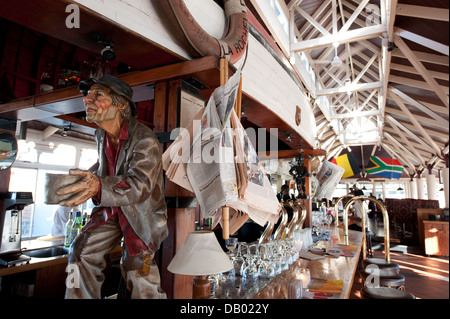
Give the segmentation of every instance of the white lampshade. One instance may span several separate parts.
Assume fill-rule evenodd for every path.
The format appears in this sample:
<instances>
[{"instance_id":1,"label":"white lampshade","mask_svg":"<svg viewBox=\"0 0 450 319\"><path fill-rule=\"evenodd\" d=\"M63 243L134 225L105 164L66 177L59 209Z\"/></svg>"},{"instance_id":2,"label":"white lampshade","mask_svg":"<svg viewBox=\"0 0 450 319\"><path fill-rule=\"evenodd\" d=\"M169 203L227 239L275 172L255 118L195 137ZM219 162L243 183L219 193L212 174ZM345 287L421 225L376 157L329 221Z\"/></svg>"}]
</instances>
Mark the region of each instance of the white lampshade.
<instances>
[{"instance_id":1,"label":"white lampshade","mask_svg":"<svg viewBox=\"0 0 450 319\"><path fill-rule=\"evenodd\" d=\"M173 273L185 275L200 276L216 274L228 271L233 268L233 266L229 258L224 252L212 231L196 231L189 233L186 239L168 266L168 270Z\"/></svg>"}]
</instances>

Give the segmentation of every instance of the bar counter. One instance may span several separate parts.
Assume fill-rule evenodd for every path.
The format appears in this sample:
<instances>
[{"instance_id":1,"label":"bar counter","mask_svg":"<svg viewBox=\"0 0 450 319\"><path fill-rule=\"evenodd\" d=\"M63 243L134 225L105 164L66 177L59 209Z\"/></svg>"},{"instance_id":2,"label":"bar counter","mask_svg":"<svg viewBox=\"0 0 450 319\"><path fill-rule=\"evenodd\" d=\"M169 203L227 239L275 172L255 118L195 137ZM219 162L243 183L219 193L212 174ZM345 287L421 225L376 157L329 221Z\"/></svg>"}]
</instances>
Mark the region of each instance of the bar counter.
<instances>
[{"instance_id":1,"label":"bar counter","mask_svg":"<svg viewBox=\"0 0 450 319\"><path fill-rule=\"evenodd\" d=\"M353 257L338 256L338 258L327 256L319 260L308 260L300 258L290 266L288 270L283 271L281 274L274 278L258 278L256 281L243 284L241 276L236 276L236 280L232 283L228 282L224 279L220 280L216 289L215 298L222 299L288 299L288 286L290 282L296 278L296 271L300 268L304 268L309 269L312 282L314 279L343 280L343 288L337 298L342 299L348 299L350 294L361 250L363 236L362 232L354 231L349 230L349 242L347 247L355 249ZM338 228L333 225L330 228L322 227L330 230L330 241L318 241L314 246L316 248L324 248L329 249L336 245L344 245L343 228Z\"/></svg>"}]
</instances>

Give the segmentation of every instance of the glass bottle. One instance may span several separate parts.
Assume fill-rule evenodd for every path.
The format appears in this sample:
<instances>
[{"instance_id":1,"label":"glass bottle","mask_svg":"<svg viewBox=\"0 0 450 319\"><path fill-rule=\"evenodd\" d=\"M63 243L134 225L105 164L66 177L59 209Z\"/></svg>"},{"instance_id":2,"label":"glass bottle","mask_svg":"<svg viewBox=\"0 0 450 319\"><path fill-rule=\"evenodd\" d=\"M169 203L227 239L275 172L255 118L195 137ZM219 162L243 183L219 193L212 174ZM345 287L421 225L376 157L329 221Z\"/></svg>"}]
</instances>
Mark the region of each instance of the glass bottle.
<instances>
[{"instance_id":1,"label":"glass bottle","mask_svg":"<svg viewBox=\"0 0 450 319\"><path fill-rule=\"evenodd\" d=\"M69 218L66 224L65 229L65 247L69 247L71 243L71 236L72 228L74 221L73 210L71 210L69 214Z\"/></svg>"},{"instance_id":2,"label":"glass bottle","mask_svg":"<svg viewBox=\"0 0 450 319\"><path fill-rule=\"evenodd\" d=\"M81 226L81 228L85 226L87 222L87 213L84 213L83 216Z\"/></svg>"},{"instance_id":3,"label":"glass bottle","mask_svg":"<svg viewBox=\"0 0 450 319\"><path fill-rule=\"evenodd\" d=\"M82 220L81 219L81 212L78 210L77 210L75 219L71 228L71 244L75 238L76 238L80 231L81 227Z\"/></svg>"}]
</instances>

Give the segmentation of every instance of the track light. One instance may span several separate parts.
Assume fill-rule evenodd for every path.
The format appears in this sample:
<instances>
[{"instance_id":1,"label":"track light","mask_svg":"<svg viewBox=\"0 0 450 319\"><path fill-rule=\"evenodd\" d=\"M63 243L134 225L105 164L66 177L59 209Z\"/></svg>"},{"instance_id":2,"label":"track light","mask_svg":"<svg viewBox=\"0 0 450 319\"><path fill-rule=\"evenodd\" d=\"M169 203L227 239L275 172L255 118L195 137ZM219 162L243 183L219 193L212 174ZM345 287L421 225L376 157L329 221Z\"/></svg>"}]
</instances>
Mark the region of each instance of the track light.
<instances>
[{"instance_id":1,"label":"track light","mask_svg":"<svg viewBox=\"0 0 450 319\"><path fill-rule=\"evenodd\" d=\"M291 135L292 134L287 134L286 137L286 142L291 143L292 142Z\"/></svg>"},{"instance_id":2,"label":"track light","mask_svg":"<svg viewBox=\"0 0 450 319\"><path fill-rule=\"evenodd\" d=\"M61 133L62 138L63 137L67 137L68 135L68 133L71 129L71 125L70 123L68 127L63 127L63 129Z\"/></svg>"},{"instance_id":3,"label":"track light","mask_svg":"<svg viewBox=\"0 0 450 319\"><path fill-rule=\"evenodd\" d=\"M113 61L114 59L115 61L116 55L114 51L111 46L107 45L101 52L101 54L104 59L108 61Z\"/></svg>"},{"instance_id":4,"label":"track light","mask_svg":"<svg viewBox=\"0 0 450 319\"><path fill-rule=\"evenodd\" d=\"M101 33L97 32L93 32L91 35L94 41L95 41L99 44L105 45L101 52L102 57L107 61L111 61L115 59L116 55L113 49L114 47L114 43L112 40L108 39Z\"/></svg>"},{"instance_id":5,"label":"track light","mask_svg":"<svg viewBox=\"0 0 450 319\"><path fill-rule=\"evenodd\" d=\"M388 42L388 46L387 50L390 52L394 50L395 48L395 44L392 42Z\"/></svg>"}]
</instances>

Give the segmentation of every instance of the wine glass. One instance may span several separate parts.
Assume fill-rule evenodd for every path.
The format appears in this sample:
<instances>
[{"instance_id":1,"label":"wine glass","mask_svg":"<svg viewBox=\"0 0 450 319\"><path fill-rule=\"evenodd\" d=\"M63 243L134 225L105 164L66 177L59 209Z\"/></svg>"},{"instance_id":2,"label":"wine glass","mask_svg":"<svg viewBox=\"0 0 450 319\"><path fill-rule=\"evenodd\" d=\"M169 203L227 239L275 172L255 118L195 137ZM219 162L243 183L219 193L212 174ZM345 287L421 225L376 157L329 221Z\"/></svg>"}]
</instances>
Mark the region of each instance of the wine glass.
<instances>
[{"instance_id":1,"label":"wine glass","mask_svg":"<svg viewBox=\"0 0 450 319\"><path fill-rule=\"evenodd\" d=\"M326 223L329 227L333 221L333 216L331 214L327 214L326 219Z\"/></svg>"},{"instance_id":2,"label":"wine glass","mask_svg":"<svg viewBox=\"0 0 450 319\"><path fill-rule=\"evenodd\" d=\"M233 265L232 269L225 273L227 279L232 280L236 279L235 278L236 272L234 266L236 262L236 258L233 252L236 248L238 243L238 238L236 237L231 237L227 239L225 239L225 245L228 250L227 255L230 259Z\"/></svg>"},{"instance_id":3,"label":"wine glass","mask_svg":"<svg viewBox=\"0 0 450 319\"><path fill-rule=\"evenodd\" d=\"M225 239L225 245L226 247L231 253L232 254L236 248L237 247L238 239L237 237L231 237L227 239Z\"/></svg>"},{"instance_id":4,"label":"wine glass","mask_svg":"<svg viewBox=\"0 0 450 319\"><path fill-rule=\"evenodd\" d=\"M249 245L247 249L247 254L245 255L246 259L245 263L242 266L241 274L242 274L243 279L247 280L251 280L254 281L258 276L258 268L256 262L257 256L258 258L257 251L257 245ZM255 248L253 249L254 253L252 253L252 248Z\"/></svg>"},{"instance_id":5,"label":"wine glass","mask_svg":"<svg viewBox=\"0 0 450 319\"><path fill-rule=\"evenodd\" d=\"M261 261L258 267L258 272L260 277L265 278L270 278L275 276L274 268L272 265L272 247L273 245L269 243L264 243L266 244L261 244L259 247L260 251L260 255Z\"/></svg>"},{"instance_id":6,"label":"wine glass","mask_svg":"<svg viewBox=\"0 0 450 319\"><path fill-rule=\"evenodd\" d=\"M240 276L241 274L241 268L244 262L244 259L242 253L242 247L243 243L241 242L237 242L237 250L235 258L232 261L234 268L234 274Z\"/></svg>"},{"instance_id":7,"label":"wine glass","mask_svg":"<svg viewBox=\"0 0 450 319\"><path fill-rule=\"evenodd\" d=\"M295 245L293 237L288 239L286 239L286 252L288 256L289 264L290 265L296 261L299 257L297 250L295 249Z\"/></svg>"}]
</instances>

